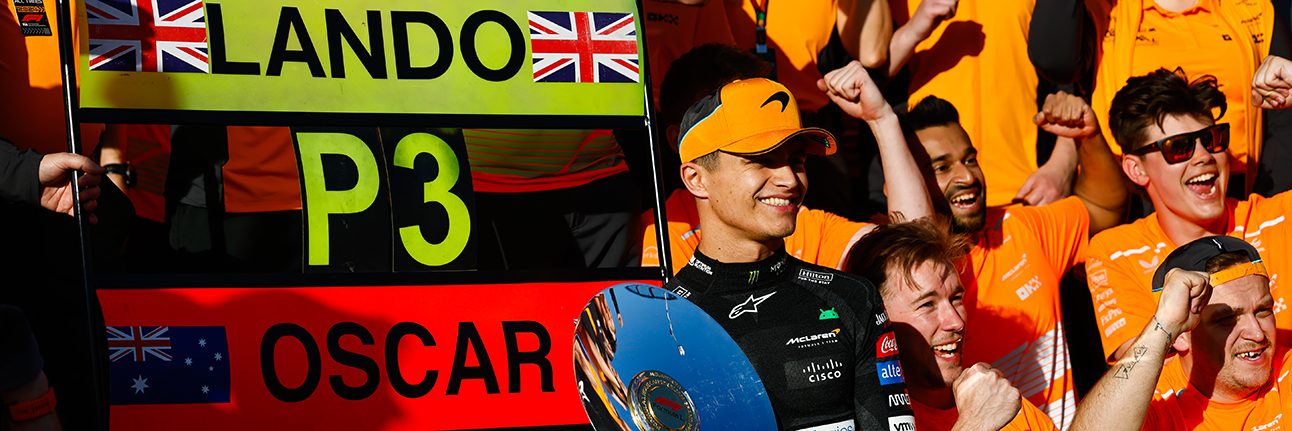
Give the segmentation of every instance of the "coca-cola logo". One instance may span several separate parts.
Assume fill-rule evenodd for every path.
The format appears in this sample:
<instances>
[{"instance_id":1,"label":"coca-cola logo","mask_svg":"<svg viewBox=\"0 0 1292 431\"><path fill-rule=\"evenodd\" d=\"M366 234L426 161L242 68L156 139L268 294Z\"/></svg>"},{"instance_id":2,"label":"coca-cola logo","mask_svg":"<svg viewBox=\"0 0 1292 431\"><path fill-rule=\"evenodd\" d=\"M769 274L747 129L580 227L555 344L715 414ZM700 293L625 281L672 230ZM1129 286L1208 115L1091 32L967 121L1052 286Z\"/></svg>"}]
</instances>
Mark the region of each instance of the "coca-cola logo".
<instances>
[{"instance_id":1,"label":"coca-cola logo","mask_svg":"<svg viewBox=\"0 0 1292 431\"><path fill-rule=\"evenodd\" d=\"M876 348L877 353L875 357L884 357L896 354L898 353L898 347L896 342L895 335L891 332L885 334L877 341Z\"/></svg>"}]
</instances>

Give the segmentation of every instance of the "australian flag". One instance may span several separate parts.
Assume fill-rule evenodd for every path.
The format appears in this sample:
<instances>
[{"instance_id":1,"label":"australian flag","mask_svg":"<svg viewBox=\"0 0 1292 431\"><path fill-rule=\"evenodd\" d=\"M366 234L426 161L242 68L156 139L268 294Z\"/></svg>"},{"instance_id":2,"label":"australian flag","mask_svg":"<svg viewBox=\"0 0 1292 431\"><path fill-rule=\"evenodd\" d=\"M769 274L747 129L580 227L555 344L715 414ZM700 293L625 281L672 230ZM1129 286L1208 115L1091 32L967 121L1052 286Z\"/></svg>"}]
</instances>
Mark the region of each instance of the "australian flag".
<instances>
[{"instance_id":1,"label":"australian flag","mask_svg":"<svg viewBox=\"0 0 1292 431\"><path fill-rule=\"evenodd\" d=\"M564 12L530 12L528 14L533 62L534 82L640 82L639 61L635 18L631 13Z\"/></svg>"},{"instance_id":2,"label":"australian flag","mask_svg":"<svg viewBox=\"0 0 1292 431\"><path fill-rule=\"evenodd\" d=\"M176 326L148 327L107 327L107 341L110 352L110 379L111 405L219 403L228 403L230 399L230 360L226 335L223 326L185 327Z\"/></svg>"},{"instance_id":3,"label":"australian flag","mask_svg":"<svg viewBox=\"0 0 1292 431\"><path fill-rule=\"evenodd\" d=\"M89 70L209 73L207 39L203 2L199 0L85 0L89 35Z\"/></svg>"}]
</instances>

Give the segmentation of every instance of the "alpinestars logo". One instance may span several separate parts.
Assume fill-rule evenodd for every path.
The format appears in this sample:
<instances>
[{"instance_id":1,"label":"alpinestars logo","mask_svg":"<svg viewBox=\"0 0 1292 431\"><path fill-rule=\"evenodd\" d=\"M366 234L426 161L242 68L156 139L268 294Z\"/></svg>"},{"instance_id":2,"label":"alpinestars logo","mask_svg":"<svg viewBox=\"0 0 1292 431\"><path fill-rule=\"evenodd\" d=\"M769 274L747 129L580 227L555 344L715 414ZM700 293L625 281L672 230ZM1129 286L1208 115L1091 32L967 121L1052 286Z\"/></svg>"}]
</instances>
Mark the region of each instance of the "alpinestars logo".
<instances>
[{"instance_id":1,"label":"alpinestars logo","mask_svg":"<svg viewBox=\"0 0 1292 431\"><path fill-rule=\"evenodd\" d=\"M840 331L841 330L837 328L831 331L823 333L791 338L784 344L787 346L796 345L800 348L810 347L827 343L833 343L838 341L835 339Z\"/></svg>"},{"instance_id":2,"label":"alpinestars logo","mask_svg":"<svg viewBox=\"0 0 1292 431\"><path fill-rule=\"evenodd\" d=\"M746 313L758 313L757 306L775 294L775 291L768 294L756 298L752 295L744 302L733 307L729 314L729 319L734 319Z\"/></svg>"}]
</instances>

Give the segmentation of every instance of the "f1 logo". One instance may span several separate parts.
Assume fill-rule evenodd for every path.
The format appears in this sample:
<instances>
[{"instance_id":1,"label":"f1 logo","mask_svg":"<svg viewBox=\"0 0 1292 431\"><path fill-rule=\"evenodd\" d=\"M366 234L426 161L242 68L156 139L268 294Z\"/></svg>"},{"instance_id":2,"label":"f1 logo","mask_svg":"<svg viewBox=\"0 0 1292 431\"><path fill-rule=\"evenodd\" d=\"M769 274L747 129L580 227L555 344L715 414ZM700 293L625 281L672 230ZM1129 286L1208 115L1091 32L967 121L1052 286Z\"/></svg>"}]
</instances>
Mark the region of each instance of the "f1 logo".
<instances>
[{"instance_id":1,"label":"f1 logo","mask_svg":"<svg viewBox=\"0 0 1292 431\"><path fill-rule=\"evenodd\" d=\"M43 21L44 15L38 14L33 14L24 16L21 22L27 22L34 21L38 22Z\"/></svg>"}]
</instances>

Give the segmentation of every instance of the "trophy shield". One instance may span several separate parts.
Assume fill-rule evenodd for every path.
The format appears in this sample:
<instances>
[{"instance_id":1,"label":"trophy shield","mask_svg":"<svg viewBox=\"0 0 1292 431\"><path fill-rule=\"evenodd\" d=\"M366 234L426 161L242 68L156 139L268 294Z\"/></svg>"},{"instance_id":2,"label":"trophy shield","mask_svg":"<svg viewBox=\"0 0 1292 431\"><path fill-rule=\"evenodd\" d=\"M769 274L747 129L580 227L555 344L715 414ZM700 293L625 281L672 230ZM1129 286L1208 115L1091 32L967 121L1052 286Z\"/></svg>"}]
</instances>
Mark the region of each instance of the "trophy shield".
<instances>
[{"instance_id":1,"label":"trophy shield","mask_svg":"<svg viewBox=\"0 0 1292 431\"><path fill-rule=\"evenodd\" d=\"M741 349L720 325L700 308L677 295L659 287L630 283L608 287L593 297L580 315L574 335L574 366L581 401L595 430L645 431L649 430L692 431L703 429L775 429L776 423L770 402L761 380Z\"/></svg>"}]
</instances>

